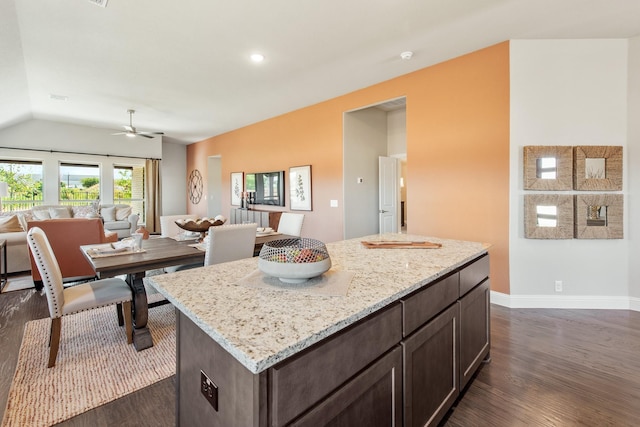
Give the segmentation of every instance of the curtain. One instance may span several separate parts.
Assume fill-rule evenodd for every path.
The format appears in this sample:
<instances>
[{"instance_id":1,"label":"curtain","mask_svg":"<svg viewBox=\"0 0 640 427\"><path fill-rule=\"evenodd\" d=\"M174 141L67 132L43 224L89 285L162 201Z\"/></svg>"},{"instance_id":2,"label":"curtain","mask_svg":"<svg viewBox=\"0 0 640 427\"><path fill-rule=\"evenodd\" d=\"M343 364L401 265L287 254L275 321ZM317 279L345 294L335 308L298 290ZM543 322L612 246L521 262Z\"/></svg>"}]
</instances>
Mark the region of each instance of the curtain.
<instances>
[{"instance_id":1,"label":"curtain","mask_svg":"<svg viewBox=\"0 0 640 427\"><path fill-rule=\"evenodd\" d=\"M150 233L160 232L161 199L160 188L160 170L159 172L160 162L158 159L147 159L145 163L145 189L146 199L145 226Z\"/></svg>"}]
</instances>

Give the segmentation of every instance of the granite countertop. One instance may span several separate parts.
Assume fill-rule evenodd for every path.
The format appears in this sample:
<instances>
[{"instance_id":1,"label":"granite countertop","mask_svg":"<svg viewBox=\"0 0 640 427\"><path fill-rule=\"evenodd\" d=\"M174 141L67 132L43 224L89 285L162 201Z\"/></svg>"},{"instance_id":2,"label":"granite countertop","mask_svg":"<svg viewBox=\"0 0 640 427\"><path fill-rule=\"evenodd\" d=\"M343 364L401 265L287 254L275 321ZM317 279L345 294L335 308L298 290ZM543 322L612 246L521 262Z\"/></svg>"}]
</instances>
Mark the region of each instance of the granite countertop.
<instances>
[{"instance_id":1,"label":"granite countertop","mask_svg":"<svg viewBox=\"0 0 640 427\"><path fill-rule=\"evenodd\" d=\"M146 278L146 282L154 287L207 334L253 373L258 373L380 309L486 252L488 246L480 243L449 240L402 234L370 236L326 244L332 260L332 270L355 272L346 296L330 296L308 295L293 291L262 289L238 286L236 282L257 270L258 257ZM438 249L368 249L362 246L361 241L384 240L425 240L443 245Z\"/></svg>"}]
</instances>

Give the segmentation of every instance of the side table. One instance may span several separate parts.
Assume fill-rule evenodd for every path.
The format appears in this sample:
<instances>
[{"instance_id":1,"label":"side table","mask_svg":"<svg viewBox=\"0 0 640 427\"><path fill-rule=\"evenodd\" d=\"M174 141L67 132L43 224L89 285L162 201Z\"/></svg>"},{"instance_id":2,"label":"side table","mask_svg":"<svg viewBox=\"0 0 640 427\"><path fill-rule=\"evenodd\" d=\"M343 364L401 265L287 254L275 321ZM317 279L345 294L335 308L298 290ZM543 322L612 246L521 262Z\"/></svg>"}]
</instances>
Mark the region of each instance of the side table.
<instances>
[{"instance_id":1,"label":"side table","mask_svg":"<svg viewBox=\"0 0 640 427\"><path fill-rule=\"evenodd\" d=\"M2 255L0 259L2 260L0 266L0 293L8 283L8 272L7 255L6 240L0 240L0 251Z\"/></svg>"}]
</instances>

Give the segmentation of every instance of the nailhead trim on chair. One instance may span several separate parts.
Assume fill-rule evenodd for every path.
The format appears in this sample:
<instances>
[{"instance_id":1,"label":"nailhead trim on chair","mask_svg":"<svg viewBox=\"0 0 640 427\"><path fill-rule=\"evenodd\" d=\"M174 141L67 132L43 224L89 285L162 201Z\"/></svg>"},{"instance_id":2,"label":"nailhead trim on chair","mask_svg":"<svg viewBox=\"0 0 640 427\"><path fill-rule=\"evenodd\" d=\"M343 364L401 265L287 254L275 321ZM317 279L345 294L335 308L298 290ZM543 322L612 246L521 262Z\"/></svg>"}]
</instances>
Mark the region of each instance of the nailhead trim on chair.
<instances>
[{"instance_id":1,"label":"nailhead trim on chair","mask_svg":"<svg viewBox=\"0 0 640 427\"><path fill-rule=\"evenodd\" d=\"M56 296L52 291L51 283L51 279L47 270L46 277L43 277L43 282L46 287L51 294L51 298L56 312L54 317L62 317L60 303L56 297ZM33 244L33 248L35 249L37 262L41 265L43 264L43 258L34 237L32 235L28 235L28 237Z\"/></svg>"},{"instance_id":2,"label":"nailhead trim on chair","mask_svg":"<svg viewBox=\"0 0 640 427\"><path fill-rule=\"evenodd\" d=\"M53 317L62 317L61 309L59 300L56 297L51 290L51 279L48 270L44 278L43 276L43 283L49 290L52 294L52 301L55 308L57 315ZM127 301L132 301L132 299L124 299L115 303L110 303L99 306L97 306L87 309L81 310L66 314L71 314L83 311L87 311L96 308L104 307L109 306L116 304L120 304ZM36 252L36 261L40 264L42 264L42 256L40 251L34 243L34 247ZM28 237L31 241L35 243L35 239L30 234Z\"/></svg>"}]
</instances>

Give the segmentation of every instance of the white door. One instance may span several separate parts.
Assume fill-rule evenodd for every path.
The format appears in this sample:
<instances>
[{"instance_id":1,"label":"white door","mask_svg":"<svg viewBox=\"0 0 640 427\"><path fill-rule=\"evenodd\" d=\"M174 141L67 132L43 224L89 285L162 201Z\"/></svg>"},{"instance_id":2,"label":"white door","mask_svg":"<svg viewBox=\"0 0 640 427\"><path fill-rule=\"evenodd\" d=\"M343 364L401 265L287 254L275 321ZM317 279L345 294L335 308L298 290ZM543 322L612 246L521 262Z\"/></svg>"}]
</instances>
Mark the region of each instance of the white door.
<instances>
[{"instance_id":1,"label":"white door","mask_svg":"<svg viewBox=\"0 0 640 427\"><path fill-rule=\"evenodd\" d=\"M397 233L399 230L399 221L400 217L399 212L399 200L400 196L399 191L399 160L396 158L379 156L379 233Z\"/></svg>"}]
</instances>

